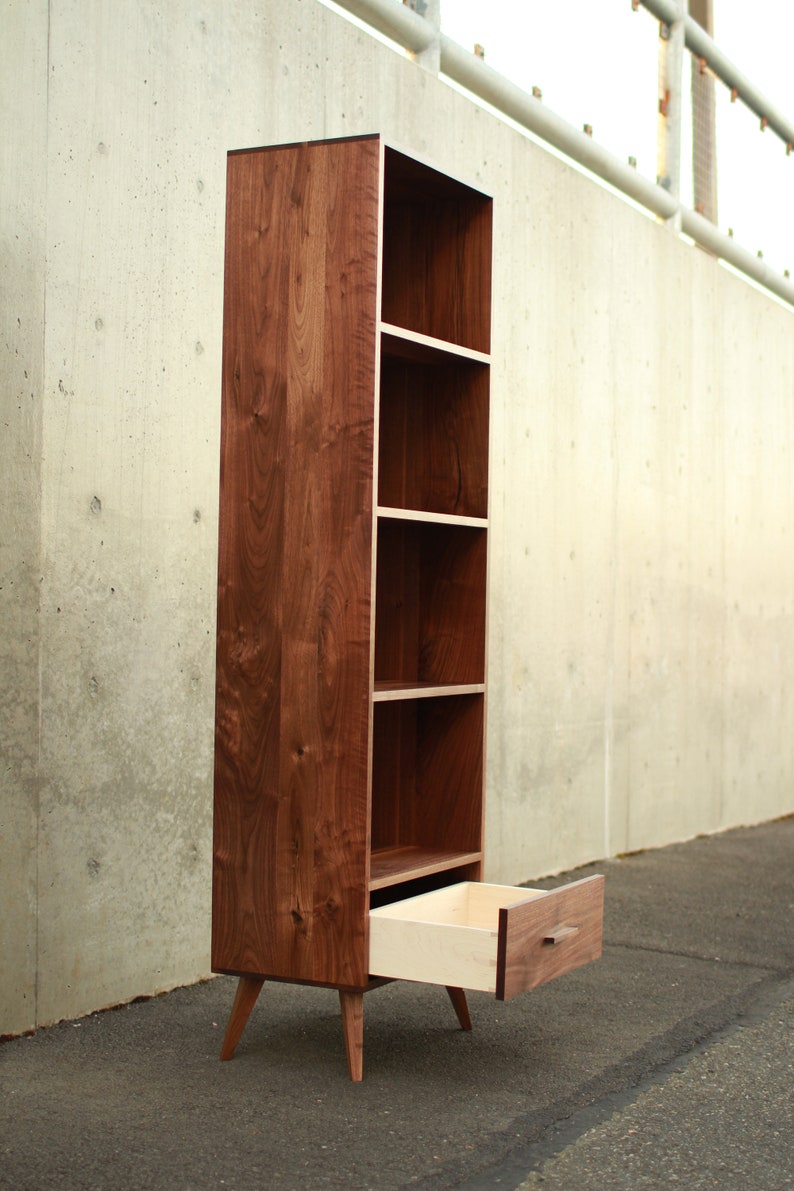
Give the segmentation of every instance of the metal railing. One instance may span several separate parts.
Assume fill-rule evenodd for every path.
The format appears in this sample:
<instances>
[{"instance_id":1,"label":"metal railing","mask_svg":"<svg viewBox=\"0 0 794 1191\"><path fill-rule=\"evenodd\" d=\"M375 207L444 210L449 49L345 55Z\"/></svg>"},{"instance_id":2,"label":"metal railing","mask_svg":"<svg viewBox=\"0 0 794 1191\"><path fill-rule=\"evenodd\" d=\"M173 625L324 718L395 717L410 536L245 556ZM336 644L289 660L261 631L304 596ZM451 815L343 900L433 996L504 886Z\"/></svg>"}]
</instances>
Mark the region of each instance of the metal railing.
<instances>
[{"instance_id":1,"label":"metal railing","mask_svg":"<svg viewBox=\"0 0 794 1191\"><path fill-rule=\"evenodd\" d=\"M660 21L670 26L680 21L683 25L685 46L699 59L730 89L732 93L763 121L767 127L779 137L790 152L794 142L794 124L778 111L774 104L728 59L705 30L689 14L684 14L679 0L640 0L643 6Z\"/></svg>"},{"instance_id":2,"label":"metal railing","mask_svg":"<svg viewBox=\"0 0 794 1191\"><path fill-rule=\"evenodd\" d=\"M418 5L425 15L420 15L411 5L390 0L334 0L341 7L408 51L425 68L447 77L661 219L794 307L794 284L707 219L704 215L679 202L675 154L680 151L680 129L671 128L671 165L663 185L642 176L636 169L548 108L539 97L527 92L444 34L440 27L440 0L426 0ZM679 63L673 59L672 85L681 87L680 47L685 46L717 78L784 143L789 154L794 144L794 126L721 51L710 36L686 13L681 0L636 0L667 28L672 54L679 45ZM670 115L681 110L674 94L668 108Z\"/></svg>"}]
</instances>

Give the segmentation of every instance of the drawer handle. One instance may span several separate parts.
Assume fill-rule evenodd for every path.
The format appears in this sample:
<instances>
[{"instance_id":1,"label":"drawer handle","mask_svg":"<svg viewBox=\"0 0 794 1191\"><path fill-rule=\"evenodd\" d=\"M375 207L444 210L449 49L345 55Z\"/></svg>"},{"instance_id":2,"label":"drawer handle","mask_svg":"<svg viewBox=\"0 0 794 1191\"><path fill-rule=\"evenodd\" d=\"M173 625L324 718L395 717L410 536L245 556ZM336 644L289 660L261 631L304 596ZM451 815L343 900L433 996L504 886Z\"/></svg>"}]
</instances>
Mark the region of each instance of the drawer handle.
<instances>
[{"instance_id":1,"label":"drawer handle","mask_svg":"<svg viewBox=\"0 0 794 1191\"><path fill-rule=\"evenodd\" d=\"M543 945L554 945L563 941L579 932L579 926L565 926L561 925L554 928L545 935L543 941Z\"/></svg>"}]
</instances>

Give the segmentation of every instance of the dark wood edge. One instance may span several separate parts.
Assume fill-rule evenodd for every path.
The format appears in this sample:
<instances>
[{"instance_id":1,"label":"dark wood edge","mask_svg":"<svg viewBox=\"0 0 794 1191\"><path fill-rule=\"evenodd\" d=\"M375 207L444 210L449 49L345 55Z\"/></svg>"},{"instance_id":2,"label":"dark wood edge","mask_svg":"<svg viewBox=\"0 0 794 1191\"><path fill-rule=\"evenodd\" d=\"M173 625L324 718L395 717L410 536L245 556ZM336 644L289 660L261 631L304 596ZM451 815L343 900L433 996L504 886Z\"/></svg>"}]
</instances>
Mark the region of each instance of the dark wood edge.
<instances>
[{"instance_id":1,"label":"dark wood edge","mask_svg":"<svg viewBox=\"0 0 794 1191\"><path fill-rule=\"evenodd\" d=\"M367 992L393 982L393 978L379 977L371 977L365 985L351 985L305 979L297 979L257 973L245 972L223 968L213 968L214 973L220 975L226 975L240 978L245 977L271 982L332 989L341 992Z\"/></svg>"},{"instance_id":2,"label":"dark wood edge","mask_svg":"<svg viewBox=\"0 0 794 1191\"><path fill-rule=\"evenodd\" d=\"M495 998L501 1001L505 1001L505 986L507 959L508 925L508 911L510 907L503 907L499 909L498 930L497 963Z\"/></svg>"},{"instance_id":3,"label":"dark wood edge","mask_svg":"<svg viewBox=\"0 0 794 1191\"><path fill-rule=\"evenodd\" d=\"M535 894L534 898L519 897L502 908L507 911L523 904L529 900L540 902L543 897L557 893L562 889L570 890L593 883L603 884L605 879L602 874L594 874L587 877L539 891L530 885L526 886L526 892ZM521 886L515 888L520 891Z\"/></svg>"},{"instance_id":4,"label":"dark wood edge","mask_svg":"<svg viewBox=\"0 0 794 1191\"><path fill-rule=\"evenodd\" d=\"M493 191L485 189L480 181L460 174L440 165L437 161L423 154L407 148L399 142L390 137L380 136L384 149L389 150L407 159L411 163L417 164L443 176L451 182L471 192L472 197L482 199L493 203L494 197Z\"/></svg>"},{"instance_id":5,"label":"dark wood edge","mask_svg":"<svg viewBox=\"0 0 794 1191\"><path fill-rule=\"evenodd\" d=\"M378 141L382 139L379 133L372 133L368 134L361 134L332 138L316 139L272 145L246 147L227 151L227 157L245 154L256 153L263 153L296 148L300 146L312 147L333 144L349 143L361 141Z\"/></svg>"}]
</instances>

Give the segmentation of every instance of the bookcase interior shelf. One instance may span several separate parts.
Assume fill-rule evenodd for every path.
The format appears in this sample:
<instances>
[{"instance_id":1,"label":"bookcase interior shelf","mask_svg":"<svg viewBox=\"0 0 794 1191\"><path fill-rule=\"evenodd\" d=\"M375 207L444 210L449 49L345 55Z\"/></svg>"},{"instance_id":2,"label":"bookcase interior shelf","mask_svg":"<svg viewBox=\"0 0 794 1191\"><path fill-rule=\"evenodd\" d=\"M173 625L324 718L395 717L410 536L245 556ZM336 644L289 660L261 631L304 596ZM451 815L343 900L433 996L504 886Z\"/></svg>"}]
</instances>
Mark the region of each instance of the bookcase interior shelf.
<instances>
[{"instance_id":1,"label":"bookcase interior shelf","mask_svg":"<svg viewBox=\"0 0 794 1191\"><path fill-rule=\"evenodd\" d=\"M369 890L374 891L405 883L466 866L478 865L482 858L482 852L448 851L412 845L396 845L372 850Z\"/></svg>"}]
</instances>

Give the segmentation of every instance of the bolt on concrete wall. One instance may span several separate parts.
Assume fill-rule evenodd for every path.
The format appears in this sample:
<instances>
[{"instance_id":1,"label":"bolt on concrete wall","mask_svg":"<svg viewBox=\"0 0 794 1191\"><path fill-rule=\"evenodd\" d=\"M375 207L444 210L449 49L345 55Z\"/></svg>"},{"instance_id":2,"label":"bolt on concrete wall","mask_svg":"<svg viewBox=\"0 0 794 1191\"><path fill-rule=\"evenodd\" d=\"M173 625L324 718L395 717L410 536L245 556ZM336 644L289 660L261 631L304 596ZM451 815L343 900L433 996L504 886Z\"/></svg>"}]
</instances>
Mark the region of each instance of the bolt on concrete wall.
<instances>
[{"instance_id":1,"label":"bolt on concrete wall","mask_svg":"<svg viewBox=\"0 0 794 1191\"><path fill-rule=\"evenodd\" d=\"M19 236L6 292L3 400L13 536L4 541L4 571L22 576L3 606L8 622L3 847L9 887L25 894L5 920L1 1034L199 978L208 972L214 639L225 156L228 148L376 131L479 181L496 195L488 811L489 877L513 882L605 855L791 811L793 700L785 684L793 640L791 520L794 441L792 315L411 63L313 0L270 0L259 6L54 1L23 6L3 41L4 108L16 170L4 170L4 240Z\"/></svg>"}]
</instances>

